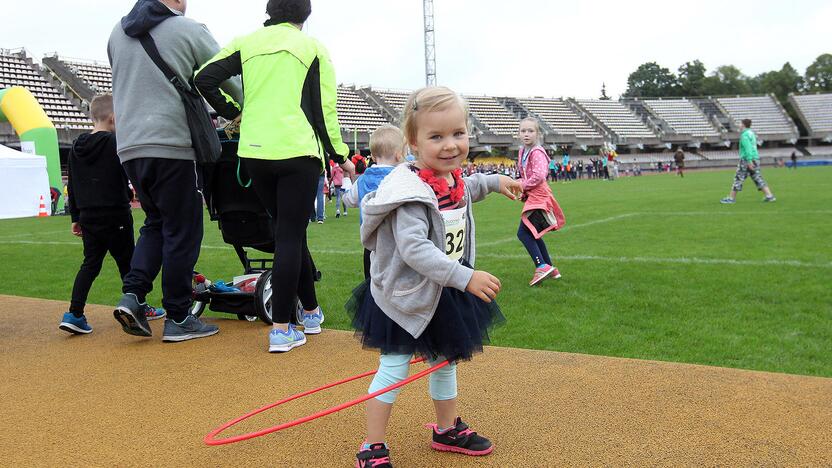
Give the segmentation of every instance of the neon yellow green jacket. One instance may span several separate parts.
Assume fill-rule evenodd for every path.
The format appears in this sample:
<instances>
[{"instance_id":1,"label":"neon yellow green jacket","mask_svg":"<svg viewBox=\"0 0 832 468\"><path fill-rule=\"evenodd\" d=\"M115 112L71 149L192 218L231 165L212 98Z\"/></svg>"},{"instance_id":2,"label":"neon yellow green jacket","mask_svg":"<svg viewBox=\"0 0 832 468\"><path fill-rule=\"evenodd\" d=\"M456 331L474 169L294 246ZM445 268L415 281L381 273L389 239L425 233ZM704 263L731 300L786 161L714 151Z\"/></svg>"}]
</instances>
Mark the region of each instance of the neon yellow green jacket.
<instances>
[{"instance_id":1,"label":"neon yellow green jacket","mask_svg":"<svg viewBox=\"0 0 832 468\"><path fill-rule=\"evenodd\" d=\"M315 156L325 160L327 155L340 164L347 156L350 148L342 141L336 108L337 90L334 70L327 51L323 45L288 22L276 25L264 27L246 36L237 38L204 65L195 75L194 84L214 109L225 118L232 119L242 113L238 153L240 157L271 160L281 160L304 156ZM242 75L244 102L242 106L220 91L219 85L230 77Z\"/></svg>"}]
</instances>

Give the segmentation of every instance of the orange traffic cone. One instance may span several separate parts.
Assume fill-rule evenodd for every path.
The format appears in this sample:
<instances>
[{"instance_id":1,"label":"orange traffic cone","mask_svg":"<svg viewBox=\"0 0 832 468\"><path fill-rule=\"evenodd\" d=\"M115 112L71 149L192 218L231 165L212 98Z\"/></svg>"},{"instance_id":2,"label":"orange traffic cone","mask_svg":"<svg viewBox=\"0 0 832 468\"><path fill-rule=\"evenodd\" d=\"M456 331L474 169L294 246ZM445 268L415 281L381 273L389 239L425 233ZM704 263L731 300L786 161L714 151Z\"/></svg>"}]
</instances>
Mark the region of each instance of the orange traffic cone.
<instances>
[{"instance_id":1,"label":"orange traffic cone","mask_svg":"<svg viewBox=\"0 0 832 468\"><path fill-rule=\"evenodd\" d=\"M44 197L45 196L41 195L40 198L38 217L45 217L49 216L45 206Z\"/></svg>"}]
</instances>

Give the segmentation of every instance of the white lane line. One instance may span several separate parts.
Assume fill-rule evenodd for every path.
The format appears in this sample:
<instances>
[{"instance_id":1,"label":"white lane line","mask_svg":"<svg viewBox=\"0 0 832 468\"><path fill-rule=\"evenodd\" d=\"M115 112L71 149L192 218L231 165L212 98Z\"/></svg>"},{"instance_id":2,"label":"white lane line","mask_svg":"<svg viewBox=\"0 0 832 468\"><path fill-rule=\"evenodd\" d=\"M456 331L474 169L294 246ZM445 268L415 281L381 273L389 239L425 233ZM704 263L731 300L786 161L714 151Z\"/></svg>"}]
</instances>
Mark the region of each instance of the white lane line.
<instances>
[{"instance_id":1,"label":"white lane line","mask_svg":"<svg viewBox=\"0 0 832 468\"><path fill-rule=\"evenodd\" d=\"M832 269L832 262L824 262L816 263L797 260L781 259L748 260L734 259L683 257L678 258L672 257L609 257L590 255L557 255L555 260L596 261L629 263L661 263L707 265L760 266L781 266L807 268L813 268ZM69 245L80 246L82 242L34 241L16 240L18 241L0 241L0 245L5 244L50 245ZM312 249L311 254L338 255L360 255L363 251L355 250ZM479 253L478 258L513 259L528 259L528 254L499 254ZM202 245L201 249L218 250L230 250L231 246Z\"/></svg>"},{"instance_id":2,"label":"white lane line","mask_svg":"<svg viewBox=\"0 0 832 468\"><path fill-rule=\"evenodd\" d=\"M34 232L29 232L17 234L13 234L5 235L0 236L0 240L16 238L29 236L34 235L50 235L62 233L69 234L70 230L68 228L63 230L57 231L46 231L42 232L38 231Z\"/></svg>"},{"instance_id":3,"label":"white lane line","mask_svg":"<svg viewBox=\"0 0 832 468\"><path fill-rule=\"evenodd\" d=\"M832 214L831 210L780 211L720 211L681 211L677 212L669 211L643 211L636 214L648 216L650 215L665 216L708 216L715 215L719 216L726 215L764 215L768 214L785 215L800 215L823 214Z\"/></svg>"},{"instance_id":4,"label":"white lane line","mask_svg":"<svg viewBox=\"0 0 832 468\"><path fill-rule=\"evenodd\" d=\"M749 260L712 258L684 257L679 258L669 257L609 257L589 255L556 255L555 260L597 261L629 263L661 263L707 265L759 266L786 266L806 268L832 268L832 262L826 262L816 263L797 260L779 259ZM528 254L477 254L481 258L514 259L528 259Z\"/></svg>"},{"instance_id":5,"label":"white lane line","mask_svg":"<svg viewBox=\"0 0 832 468\"><path fill-rule=\"evenodd\" d=\"M567 224L560 232L564 232L570 230L577 229L594 225L616 221L622 219L640 215L642 213L626 213L615 216L596 220L580 224L572 225ZM519 242L515 235L515 237L506 238L499 240L487 242L477 243L478 248L494 246L515 241Z\"/></svg>"}]
</instances>

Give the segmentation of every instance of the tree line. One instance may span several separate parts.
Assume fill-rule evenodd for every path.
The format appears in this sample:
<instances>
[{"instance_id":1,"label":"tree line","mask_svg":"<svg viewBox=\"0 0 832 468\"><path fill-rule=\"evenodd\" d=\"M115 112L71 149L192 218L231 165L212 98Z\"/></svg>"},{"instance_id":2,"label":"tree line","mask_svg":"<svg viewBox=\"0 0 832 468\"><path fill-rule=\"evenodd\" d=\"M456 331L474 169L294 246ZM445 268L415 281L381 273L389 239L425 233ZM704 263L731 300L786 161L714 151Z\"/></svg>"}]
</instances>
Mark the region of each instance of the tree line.
<instances>
[{"instance_id":1,"label":"tree line","mask_svg":"<svg viewBox=\"0 0 832 468\"><path fill-rule=\"evenodd\" d=\"M775 94L781 103L787 103L788 93L821 92L832 92L832 54L821 54L806 70L802 76L788 61L780 69L765 72L753 77L743 74L738 67L731 65L719 66L708 75L705 65L699 60L685 63L678 68L678 73L672 73L668 68L662 67L655 62L641 64L628 78L628 88L623 97L656 97L709 96L757 94Z\"/></svg>"}]
</instances>

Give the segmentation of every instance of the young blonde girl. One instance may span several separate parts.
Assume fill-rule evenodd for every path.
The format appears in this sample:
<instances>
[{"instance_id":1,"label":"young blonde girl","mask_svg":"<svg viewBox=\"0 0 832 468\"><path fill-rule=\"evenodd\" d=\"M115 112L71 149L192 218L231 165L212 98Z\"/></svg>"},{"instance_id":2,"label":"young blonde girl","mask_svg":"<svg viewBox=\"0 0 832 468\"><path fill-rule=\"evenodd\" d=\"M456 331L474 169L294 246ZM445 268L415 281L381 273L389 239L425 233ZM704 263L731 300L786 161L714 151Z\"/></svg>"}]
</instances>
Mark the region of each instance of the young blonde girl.
<instances>
[{"instance_id":1,"label":"young blonde girl","mask_svg":"<svg viewBox=\"0 0 832 468\"><path fill-rule=\"evenodd\" d=\"M415 163L398 165L362 203L361 241L372 253L370 279L356 290L347 308L354 314L353 324L364 345L381 351L379 369L369 389L370 393L401 381L408 375L409 362L415 354L426 357L432 365L447 359L452 363L430 375L429 386L437 418L432 431L432 447L437 450L473 455L486 455L493 450L492 442L469 429L457 414L456 361L469 359L488 341L488 328L504 319L494 300L501 287L500 281L490 273L473 269L475 254L472 203L482 200L489 192L500 192L514 200L519 192L520 184L505 176L476 174L462 179L460 167L468 155L468 108L462 97L445 87L429 87L414 92L406 103L403 127L406 142L416 159ZM357 456L356 467L392 467L385 439L387 425L398 389L371 399L367 405L367 436Z\"/></svg>"},{"instance_id":2,"label":"young blonde girl","mask_svg":"<svg viewBox=\"0 0 832 468\"><path fill-rule=\"evenodd\" d=\"M529 285L533 286L548 277L557 279L561 277L559 270L553 265L543 238L545 233L562 228L565 221L563 214L546 180L550 159L541 144L542 134L539 123L535 118L527 117L520 122L519 136L522 146L518 155L518 163L523 193L522 198L524 204L517 236L530 255L535 265L535 270Z\"/></svg>"}]
</instances>

